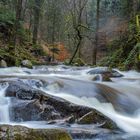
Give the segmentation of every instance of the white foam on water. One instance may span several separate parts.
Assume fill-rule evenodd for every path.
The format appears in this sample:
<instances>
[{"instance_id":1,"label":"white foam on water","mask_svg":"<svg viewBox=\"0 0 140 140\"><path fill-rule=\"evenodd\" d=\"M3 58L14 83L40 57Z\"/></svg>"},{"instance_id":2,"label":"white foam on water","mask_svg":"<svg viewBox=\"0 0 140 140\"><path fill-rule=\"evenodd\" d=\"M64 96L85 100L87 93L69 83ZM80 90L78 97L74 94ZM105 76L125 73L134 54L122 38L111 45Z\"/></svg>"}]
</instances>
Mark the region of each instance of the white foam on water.
<instances>
[{"instance_id":1,"label":"white foam on water","mask_svg":"<svg viewBox=\"0 0 140 140\"><path fill-rule=\"evenodd\" d=\"M124 75L124 78L137 79L139 79L140 77L140 73L134 70L126 71L121 71L117 69L113 69L115 70L121 74Z\"/></svg>"},{"instance_id":2,"label":"white foam on water","mask_svg":"<svg viewBox=\"0 0 140 140\"><path fill-rule=\"evenodd\" d=\"M102 113L106 116L113 120L118 126L120 128L127 132L132 133L137 133L135 134L139 135L140 125L140 111L137 112L137 116L136 114L132 116L129 116L118 113L113 107L111 103L103 103L99 102L96 98L90 98L84 97L80 98L75 96L63 93L56 94L51 91L45 91L45 90L43 91L54 96L56 96L64 99L70 102L78 105L85 106L95 109Z\"/></svg>"},{"instance_id":3,"label":"white foam on water","mask_svg":"<svg viewBox=\"0 0 140 140\"><path fill-rule=\"evenodd\" d=\"M3 84L5 85L0 85L0 122L6 123L10 122L9 111L10 99L7 97L5 97L5 91L8 86L8 84Z\"/></svg>"},{"instance_id":4,"label":"white foam on water","mask_svg":"<svg viewBox=\"0 0 140 140\"><path fill-rule=\"evenodd\" d=\"M97 110L113 120L120 128L127 132L132 133L137 133L139 136L140 126L140 109L137 110L136 113L131 115L132 116L122 114L117 112L113 107L111 103L103 103L99 102L96 98L90 97L76 97L76 96L60 92L59 91L59 85L55 84L48 90L41 89L45 92L54 96L56 96L62 98L75 104L89 107ZM55 77L70 78L74 80L76 79L86 81L84 82L92 80L93 76L94 75L88 75L87 72L90 69L78 70L74 73L68 73L68 75L63 74L54 74L56 73L50 74L34 74L32 73L29 75L26 74L23 69L19 68L12 68L14 69L6 68L8 69L3 69L0 73L5 75L5 72L7 75L14 74L16 75L14 76L21 75L25 76L24 75L28 76L44 78L51 77ZM140 83L137 81L123 81L122 77L122 81L121 78L117 81L113 81L115 82L114 86L113 83L108 83L108 86L110 86L124 92L131 91L133 94L133 91L137 92L138 95L140 95L140 89L139 87ZM9 106L10 100L4 96L4 94L6 87L0 86L0 123L8 123L10 119L9 116ZM135 79L139 80L140 78L140 73L139 73L135 71L124 72L118 71L119 72L125 76L124 78L129 79ZM62 69L58 67L57 69L56 67L56 71L62 71L60 70L67 71L73 71L73 69ZM27 122L26 126L30 126L30 122L29 125ZM54 70L54 68L50 68L50 70ZM57 94L55 93L56 91L57 89ZM75 74L77 73L80 73L76 75Z\"/></svg>"}]
</instances>

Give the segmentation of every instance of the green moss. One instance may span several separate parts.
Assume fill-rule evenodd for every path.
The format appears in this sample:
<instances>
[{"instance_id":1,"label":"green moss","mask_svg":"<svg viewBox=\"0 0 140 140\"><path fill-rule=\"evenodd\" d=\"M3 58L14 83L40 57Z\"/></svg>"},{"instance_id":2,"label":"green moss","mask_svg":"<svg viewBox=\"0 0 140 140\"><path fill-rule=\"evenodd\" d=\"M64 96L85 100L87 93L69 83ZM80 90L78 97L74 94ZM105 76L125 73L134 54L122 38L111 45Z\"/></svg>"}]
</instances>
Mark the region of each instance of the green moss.
<instances>
[{"instance_id":1,"label":"green moss","mask_svg":"<svg viewBox=\"0 0 140 140\"><path fill-rule=\"evenodd\" d=\"M73 65L78 66L83 66L87 64L80 58L78 58L74 60Z\"/></svg>"},{"instance_id":2,"label":"green moss","mask_svg":"<svg viewBox=\"0 0 140 140\"><path fill-rule=\"evenodd\" d=\"M71 138L68 133L62 130L56 129L31 129L21 126L13 126L3 125L5 126L0 126L0 139L4 139L3 138L7 140L71 140Z\"/></svg>"},{"instance_id":3,"label":"green moss","mask_svg":"<svg viewBox=\"0 0 140 140\"><path fill-rule=\"evenodd\" d=\"M88 113L82 117L76 122L79 124L96 124L97 122L104 125L100 126L103 128L114 130L112 129L118 129L116 125L113 121L106 117L104 115L97 111L92 111Z\"/></svg>"}]
</instances>

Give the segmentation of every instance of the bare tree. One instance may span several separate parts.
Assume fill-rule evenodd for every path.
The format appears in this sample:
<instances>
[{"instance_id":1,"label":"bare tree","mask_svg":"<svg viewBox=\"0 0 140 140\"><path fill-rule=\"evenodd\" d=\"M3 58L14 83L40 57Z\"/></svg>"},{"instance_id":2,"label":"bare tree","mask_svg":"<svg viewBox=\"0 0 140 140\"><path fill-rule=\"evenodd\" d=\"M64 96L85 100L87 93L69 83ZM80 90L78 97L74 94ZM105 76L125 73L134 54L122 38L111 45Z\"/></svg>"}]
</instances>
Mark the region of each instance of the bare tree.
<instances>
[{"instance_id":1,"label":"bare tree","mask_svg":"<svg viewBox=\"0 0 140 140\"><path fill-rule=\"evenodd\" d=\"M42 0L35 0L34 9L34 23L33 27L34 25L33 30L33 44L36 44L37 42L38 36L39 24L40 18L41 6Z\"/></svg>"},{"instance_id":2,"label":"bare tree","mask_svg":"<svg viewBox=\"0 0 140 140\"><path fill-rule=\"evenodd\" d=\"M19 32L20 28L20 23L22 19L22 15L21 17L22 11L22 2L24 1L20 0L16 0L16 16L15 29L14 43L15 46L19 44L20 42Z\"/></svg>"},{"instance_id":3,"label":"bare tree","mask_svg":"<svg viewBox=\"0 0 140 140\"><path fill-rule=\"evenodd\" d=\"M81 0L83 1L79 0L73 0L71 1L72 3L72 8L70 10L72 17L73 27L75 31L75 36L74 34L76 44L75 48L76 46L76 48L73 54L71 59L70 60L69 64L71 64L73 61L75 57L78 52L79 49L79 56L80 58L81 54L80 50L83 37L82 32L84 26L82 25L84 24L82 19L85 8L87 4L88 0Z\"/></svg>"}]
</instances>

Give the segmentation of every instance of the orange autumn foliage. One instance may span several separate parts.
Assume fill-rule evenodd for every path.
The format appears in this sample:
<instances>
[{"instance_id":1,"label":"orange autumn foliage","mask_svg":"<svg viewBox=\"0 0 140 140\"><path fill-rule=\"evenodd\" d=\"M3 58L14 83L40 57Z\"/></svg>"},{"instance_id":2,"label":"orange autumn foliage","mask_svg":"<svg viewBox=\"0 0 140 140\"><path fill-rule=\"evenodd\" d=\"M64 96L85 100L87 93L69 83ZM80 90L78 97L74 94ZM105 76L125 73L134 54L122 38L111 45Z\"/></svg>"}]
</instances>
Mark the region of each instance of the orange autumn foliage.
<instances>
[{"instance_id":1,"label":"orange autumn foliage","mask_svg":"<svg viewBox=\"0 0 140 140\"><path fill-rule=\"evenodd\" d=\"M56 43L55 45L54 43L54 46L57 50L58 48L58 52L56 53L54 53L55 60L59 61L60 62L66 61L65 60L70 58L70 55L68 51L64 45L65 44L60 43ZM52 44L43 43L45 44L42 44L42 47L45 52L50 56L52 57L53 56L53 52L50 50L54 47L53 46Z\"/></svg>"},{"instance_id":2,"label":"orange autumn foliage","mask_svg":"<svg viewBox=\"0 0 140 140\"><path fill-rule=\"evenodd\" d=\"M55 54L55 59L61 62L62 62L70 57L70 55L67 50L65 46L63 45L65 44L60 43L57 45L57 49L59 49L59 50L58 54Z\"/></svg>"}]
</instances>

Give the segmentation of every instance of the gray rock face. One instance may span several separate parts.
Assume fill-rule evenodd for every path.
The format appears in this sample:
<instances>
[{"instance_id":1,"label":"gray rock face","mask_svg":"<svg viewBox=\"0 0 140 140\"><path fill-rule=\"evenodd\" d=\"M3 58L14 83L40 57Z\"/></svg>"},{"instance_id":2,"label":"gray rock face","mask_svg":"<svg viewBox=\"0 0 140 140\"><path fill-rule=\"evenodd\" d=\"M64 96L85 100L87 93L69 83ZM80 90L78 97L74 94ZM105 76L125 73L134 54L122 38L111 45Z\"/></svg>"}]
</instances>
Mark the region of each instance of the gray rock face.
<instances>
[{"instance_id":1,"label":"gray rock face","mask_svg":"<svg viewBox=\"0 0 140 140\"><path fill-rule=\"evenodd\" d=\"M30 86L26 84L22 83L24 82L18 81L17 82L13 82L9 83L9 86L6 91L5 95L9 97L17 97L18 99L27 100L38 99L40 95L39 94L37 91L32 88L30 88Z\"/></svg>"},{"instance_id":2,"label":"gray rock face","mask_svg":"<svg viewBox=\"0 0 140 140\"><path fill-rule=\"evenodd\" d=\"M3 140L72 140L70 136L69 135L68 133L63 130L55 129L31 129L21 126L13 126L7 125L4 125L0 126L0 139Z\"/></svg>"},{"instance_id":3,"label":"gray rock face","mask_svg":"<svg viewBox=\"0 0 140 140\"><path fill-rule=\"evenodd\" d=\"M70 114L75 114L75 117L77 117L81 116L90 111L88 108L84 109L86 107L77 106L66 101L60 98L49 95L43 92L32 88L24 83L20 82L11 82L10 81L9 86L6 91L6 96L8 97L12 97L12 105L10 110L12 118L10 119L13 121L32 121L45 120L47 121L57 119L64 119L62 118L72 115ZM77 111L79 113L76 115Z\"/></svg>"},{"instance_id":4,"label":"gray rock face","mask_svg":"<svg viewBox=\"0 0 140 140\"><path fill-rule=\"evenodd\" d=\"M59 112L55 110L55 108L53 106L42 104L38 101L40 100L26 101L18 101L14 100L14 102L17 102L13 104L10 109L11 119L13 121L19 122L24 121L47 121L51 120L60 119L62 118Z\"/></svg>"},{"instance_id":5,"label":"gray rock face","mask_svg":"<svg viewBox=\"0 0 140 140\"><path fill-rule=\"evenodd\" d=\"M33 66L31 61L27 60L23 60L21 63L21 65L28 68L32 68Z\"/></svg>"}]
</instances>

